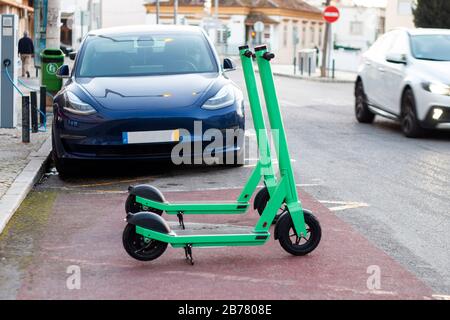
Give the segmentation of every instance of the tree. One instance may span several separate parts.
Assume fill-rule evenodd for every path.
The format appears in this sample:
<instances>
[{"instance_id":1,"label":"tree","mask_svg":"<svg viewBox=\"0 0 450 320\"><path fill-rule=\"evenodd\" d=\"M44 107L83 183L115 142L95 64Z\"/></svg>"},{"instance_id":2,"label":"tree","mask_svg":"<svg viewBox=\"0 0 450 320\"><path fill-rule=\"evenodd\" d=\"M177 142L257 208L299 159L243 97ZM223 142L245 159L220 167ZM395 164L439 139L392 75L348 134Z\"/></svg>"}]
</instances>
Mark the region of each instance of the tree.
<instances>
[{"instance_id":1,"label":"tree","mask_svg":"<svg viewBox=\"0 0 450 320\"><path fill-rule=\"evenodd\" d=\"M414 18L414 22L416 27L429 28L443 28L447 29L450 28L450 0L416 0L416 6L413 10Z\"/></svg>"}]
</instances>

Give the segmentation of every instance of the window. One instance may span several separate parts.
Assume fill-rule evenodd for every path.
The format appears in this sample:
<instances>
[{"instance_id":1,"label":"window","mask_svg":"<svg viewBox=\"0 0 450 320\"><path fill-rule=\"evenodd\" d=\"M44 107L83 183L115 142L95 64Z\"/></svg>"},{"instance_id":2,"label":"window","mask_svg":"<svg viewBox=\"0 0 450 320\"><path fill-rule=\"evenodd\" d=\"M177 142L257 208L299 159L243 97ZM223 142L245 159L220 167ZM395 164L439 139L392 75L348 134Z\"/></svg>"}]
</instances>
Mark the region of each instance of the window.
<instances>
[{"instance_id":1,"label":"window","mask_svg":"<svg viewBox=\"0 0 450 320\"><path fill-rule=\"evenodd\" d=\"M306 26L306 22L303 22L302 33L302 42L301 40L302 46L304 46L306 45L307 30Z\"/></svg>"},{"instance_id":2,"label":"window","mask_svg":"<svg viewBox=\"0 0 450 320\"><path fill-rule=\"evenodd\" d=\"M323 25L320 25L319 30L319 47L321 47L323 43Z\"/></svg>"},{"instance_id":3,"label":"window","mask_svg":"<svg viewBox=\"0 0 450 320\"><path fill-rule=\"evenodd\" d=\"M450 35L446 34L433 34L431 35L417 35L411 37L412 50L413 54L416 59L424 60L439 61L450 61Z\"/></svg>"},{"instance_id":4,"label":"window","mask_svg":"<svg viewBox=\"0 0 450 320\"><path fill-rule=\"evenodd\" d=\"M314 43L315 41L316 36L315 31L315 25L311 25L310 30L311 37L311 41L309 42Z\"/></svg>"},{"instance_id":5,"label":"window","mask_svg":"<svg viewBox=\"0 0 450 320\"><path fill-rule=\"evenodd\" d=\"M295 25L293 27L293 41L294 45L297 45L299 41L298 27L299 26Z\"/></svg>"},{"instance_id":6,"label":"window","mask_svg":"<svg viewBox=\"0 0 450 320\"><path fill-rule=\"evenodd\" d=\"M287 45L287 39L288 35L287 37L288 29L287 22L286 22L283 27L283 46L286 47Z\"/></svg>"},{"instance_id":7,"label":"window","mask_svg":"<svg viewBox=\"0 0 450 320\"><path fill-rule=\"evenodd\" d=\"M77 75L79 77L98 77L143 76L172 74L218 72L217 66L208 43L203 35L191 33L145 33L113 36L92 36L88 38L83 48Z\"/></svg>"},{"instance_id":8,"label":"window","mask_svg":"<svg viewBox=\"0 0 450 320\"><path fill-rule=\"evenodd\" d=\"M398 15L404 15L402 16L412 15L412 0L398 0L398 5L397 12L398 10Z\"/></svg>"},{"instance_id":9,"label":"window","mask_svg":"<svg viewBox=\"0 0 450 320\"><path fill-rule=\"evenodd\" d=\"M360 21L354 21L350 22L350 33L353 35L362 35L363 33L363 23Z\"/></svg>"}]
</instances>

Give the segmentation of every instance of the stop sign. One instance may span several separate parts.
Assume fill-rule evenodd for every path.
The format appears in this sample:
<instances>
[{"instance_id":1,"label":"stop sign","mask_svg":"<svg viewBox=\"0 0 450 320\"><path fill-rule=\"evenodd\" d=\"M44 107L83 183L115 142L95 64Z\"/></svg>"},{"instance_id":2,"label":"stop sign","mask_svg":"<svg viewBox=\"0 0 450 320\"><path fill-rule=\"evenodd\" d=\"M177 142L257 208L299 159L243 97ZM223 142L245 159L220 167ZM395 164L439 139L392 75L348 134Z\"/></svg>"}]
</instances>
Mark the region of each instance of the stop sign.
<instances>
[{"instance_id":1,"label":"stop sign","mask_svg":"<svg viewBox=\"0 0 450 320\"><path fill-rule=\"evenodd\" d=\"M337 7L333 6L329 6L325 8L323 15L324 19L329 23L333 23L337 21L339 19L340 15L340 13Z\"/></svg>"}]
</instances>

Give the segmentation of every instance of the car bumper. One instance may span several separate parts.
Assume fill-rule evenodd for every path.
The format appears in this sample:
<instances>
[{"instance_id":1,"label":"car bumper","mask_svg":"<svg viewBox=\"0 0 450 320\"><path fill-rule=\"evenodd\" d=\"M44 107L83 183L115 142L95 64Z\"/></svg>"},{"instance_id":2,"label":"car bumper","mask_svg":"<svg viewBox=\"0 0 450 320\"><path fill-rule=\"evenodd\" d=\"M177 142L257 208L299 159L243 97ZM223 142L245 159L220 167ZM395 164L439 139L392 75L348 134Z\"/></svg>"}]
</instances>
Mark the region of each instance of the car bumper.
<instances>
[{"instance_id":1,"label":"car bumper","mask_svg":"<svg viewBox=\"0 0 450 320\"><path fill-rule=\"evenodd\" d=\"M426 120L422 122L422 126L426 128L433 129L437 129L450 130L450 106L446 107L438 105L435 105L430 107L425 119ZM442 110L442 113L439 118L434 118L435 110L438 110L436 109Z\"/></svg>"},{"instance_id":2,"label":"car bumper","mask_svg":"<svg viewBox=\"0 0 450 320\"><path fill-rule=\"evenodd\" d=\"M421 88L417 97L417 104L419 113L419 117L421 120L423 128L436 129L450 129L450 96L440 95L434 94L427 91ZM434 110L436 109L440 109L443 111L441 116L438 118L433 118Z\"/></svg>"},{"instance_id":3,"label":"car bumper","mask_svg":"<svg viewBox=\"0 0 450 320\"><path fill-rule=\"evenodd\" d=\"M201 119L169 119L141 118L84 122L78 117L65 114L55 117L53 126L54 138L54 147L57 157L63 159L96 160L169 160L172 156L172 150L179 142L140 143L136 144L126 143L123 138L123 132L146 131L154 131L184 129L190 133L188 137L183 135L181 141L191 141L190 154L192 158L201 158L208 150L211 141L204 138L204 132L209 129L217 129L224 133L229 129L236 130L240 129L243 134L244 124L244 119L234 111ZM213 157L222 154L239 152L242 148L236 140L227 144L225 140L221 147L217 147L212 153ZM194 121L201 121L201 130L195 130L193 125ZM193 143L200 147L194 147Z\"/></svg>"}]
</instances>

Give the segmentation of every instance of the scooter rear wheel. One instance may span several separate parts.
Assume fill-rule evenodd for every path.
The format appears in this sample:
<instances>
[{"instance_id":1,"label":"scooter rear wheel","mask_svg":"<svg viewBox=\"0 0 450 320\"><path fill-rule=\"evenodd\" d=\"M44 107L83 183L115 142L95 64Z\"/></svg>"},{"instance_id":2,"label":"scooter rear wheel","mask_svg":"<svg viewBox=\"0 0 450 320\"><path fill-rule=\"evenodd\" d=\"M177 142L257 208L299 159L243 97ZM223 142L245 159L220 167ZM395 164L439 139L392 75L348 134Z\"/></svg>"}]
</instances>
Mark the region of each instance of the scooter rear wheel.
<instances>
[{"instance_id":1,"label":"scooter rear wheel","mask_svg":"<svg viewBox=\"0 0 450 320\"><path fill-rule=\"evenodd\" d=\"M141 261L150 261L158 258L164 253L167 248L168 244L157 240L147 239L141 235L136 233L136 226L128 223L124 230L122 239L124 248L129 255L134 258Z\"/></svg>"},{"instance_id":2,"label":"scooter rear wheel","mask_svg":"<svg viewBox=\"0 0 450 320\"><path fill-rule=\"evenodd\" d=\"M321 227L319 221L311 213L304 211L304 215L307 233L305 237L300 237L296 234L291 216L290 214L283 214L280 218L277 224L278 232L278 237L280 244L284 250L293 255L298 256L303 256L313 251L318 245L321 239Z\"/></svg>"},{"instance_id":3,"label":"scooter rear wheel","mask_svg":"<svg viewBox=\"0 0 450 320\"><path fill-rule=\"evenodd\" d=\"M163 211L157 209L146 207L145 207L141 204L137 202L136 201L136 196L132 194L129 194L127 198L125 204L125 209L127 213L132 213L134 214L140 212L152 212L157 214L161 216L163 213ZM149 200L161 201L161 199L155 199L151 199Z\"/></svg>"}]
</instances>

